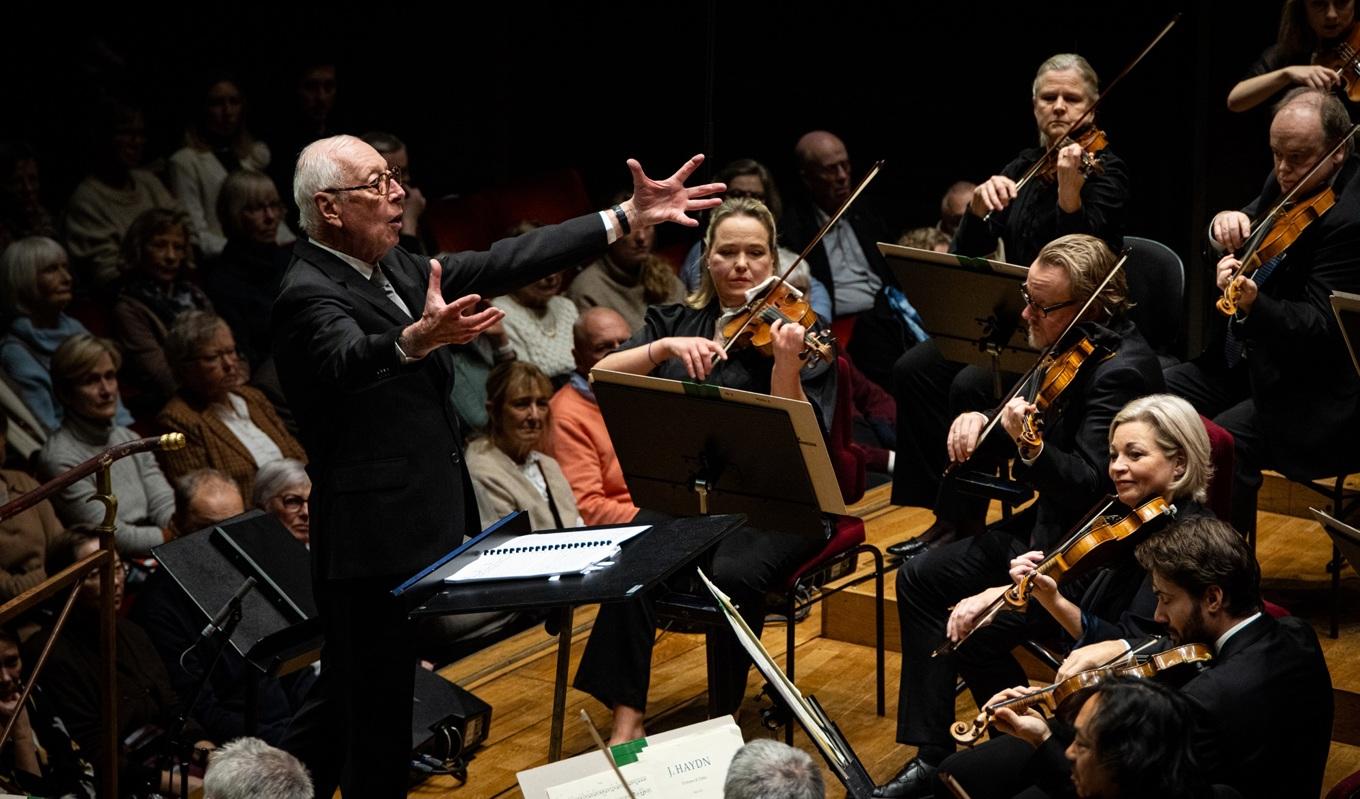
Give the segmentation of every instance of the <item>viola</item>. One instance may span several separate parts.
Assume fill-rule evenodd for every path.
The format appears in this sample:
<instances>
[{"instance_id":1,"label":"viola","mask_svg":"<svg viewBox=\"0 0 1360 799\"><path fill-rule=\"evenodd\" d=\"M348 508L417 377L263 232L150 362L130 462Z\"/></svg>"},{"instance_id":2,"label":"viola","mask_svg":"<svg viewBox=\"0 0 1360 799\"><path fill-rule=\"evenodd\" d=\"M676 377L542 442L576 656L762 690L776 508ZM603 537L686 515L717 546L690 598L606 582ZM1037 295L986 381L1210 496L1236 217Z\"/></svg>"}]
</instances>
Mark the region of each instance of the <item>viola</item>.
<instances>
[{"instance_id":1,"label":"viola","mask_svg":"<svg viewBox=\"0 0 1360 799\"><path fill-rule=\"evenodd\" d=\"M1064 543L1049 553L1015 585L1004 592L985 609L969 632L956 642L947 641L933 652L932 657L952 652L969 639L973 633L989 624L1000 613L1006 611L1021 611L1026 608L1035 588L1037 576L1045 575L1060 583L1111 561L1119 552L1137 544L1148 532L1148 523L1161 517L1174 515L1176 508L1161 497L1154 497L1122 517L1104 515L1114 502L1106 501L1082 521Z\"/></svg>"},{"instance_id":2,"label":"viola","mask_svg":"<svg viewBox=\"0 0 1360 799\"><path fill-rule=\"evenodd\" d=\"M1086 671L1023 696L990 704L984 707L972 722L955 722L950 729L951 736L958 742L969 746L973 745L992 724L999 709L1006 708L1019 713L1032 707L1053 713L1069 698L1081 691L1095 687L1114 677L1150 678L1164 671L1191 664L1200 664L1214 659L1209 646L1192 642L1141 659L1128 653L1116 664Z\"/></svg>"},{"instance_id":3,"label":"viola","mask_svg":"<svg viewBox=\"0 0 1360 799\"><path fill-rule=\"evenodd\" d=\"M1075 380L1083 366L1090 361L1098 361L1108 358L1112 354L1105 348L1097 345L1084 335L1071 348L1056 356L1050 355L1045 358L1047 364L1042 368L1043 375L1033 400L1034 410L1024 416L1020 438L1021 446L1032 449L1037 448L1042 442L1042 432L1043 415Z\"/></svg>"},{"instance_id":4,"label":"viola","mask_svg":"<svg viewBox=\"0 0 1360 799\"><path fill-rule=\"evenodd\" d=\"M1352 24L1346 36L1330 48L1315 55L1314 63L1337 70L1341 81L1341 89L1351 102L1360 102L1360 24Z\"/></svg>"},{"instance_id":5,"label":"viola","mask_svg":"<svg viewBox=\"0 0 1360 799\"><path fill-rule=\"evenodd\" d=\"M835 341L828 330L813 330L818 318L809 301L795 288L783 280L776 279L768 282L763 291L753 299L734 317L724 325L722 335L731 347L751 346L767 356L773 356L773 324L778 321L801 324L805 329L801 359L810 365L818 361L831 362L835 356Z\"/></svg>"},{"instance_id":6,"label":"viola","mask_svg":"<svg viewBox=\"0 0 1360 799\"><path fill-rule=\"evenodd\" d=\"M1108 146L1108 140L1104 131L1092 125L1084 128L1078 137L1064 136L1056 149L1051 148L1040 161L1036 175L1042 181L1052 184L1057 180L1057 168L1058 152L1064 147L1072 143L1080 144L1082 151L1080 169L1084 175L1103 174L1105 166L1099 156Z\"/></svg>"},{"instance_id":7,"label":"viola","mask_svg":"<svg viewBox=\"0 0 1360 799\"><path fill-rule=\"evenodd\" d=\"M1336 196L1330 185L1309 199L1278 215L1274 223L1254 247L1249 245L1232 277L1228 282L1221 297L1216 301L1216 308L1227 317L1236 313L1241 291L1241 278L1253 272L1265 262L1286 251L1311 224L1319 219L1335 204Z\"/></svg>"}]
</instances>

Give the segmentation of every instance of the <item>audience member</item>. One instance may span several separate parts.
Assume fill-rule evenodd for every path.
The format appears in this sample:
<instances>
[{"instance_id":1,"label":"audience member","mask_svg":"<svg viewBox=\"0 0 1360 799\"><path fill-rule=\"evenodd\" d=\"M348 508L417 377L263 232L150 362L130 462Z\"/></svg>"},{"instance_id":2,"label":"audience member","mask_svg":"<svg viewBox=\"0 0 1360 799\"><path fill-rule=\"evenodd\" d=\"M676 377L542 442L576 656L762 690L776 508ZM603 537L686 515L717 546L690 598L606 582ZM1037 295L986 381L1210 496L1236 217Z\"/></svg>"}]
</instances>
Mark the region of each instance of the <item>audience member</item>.
<instances>
[{"instance_id":1,"label":"audience member","mask_svg":"<svg viewBox=\"0 0 1360 799\"><path fill-rule=\"evenodd\" d=\"M188 218L180 211L152 209L138 217L128 230L123 242L124 258L127 270L112 308L112 324L116 339L126 354L130 368L129 383L135 384L143 395L137 404L153 412L173 395L177 385L174 372L166 357L165 342L169 330L179 315L191 310L212 311L212 304L202 290L188 279L192 263Z\"/></svg>"},{"instance_id":2,"label":"audience member","mask_svg":"<svg viewBox=\"0 0 1360 799\"><path fill-rule=\"evenodd\" d=\"M180 210L181 206L155 175L141 167L146 136L141 111L115 103L104 109L96 131L102 138L95 142L97 160L92 173L78 185L67 204L63 226L65 240L79 274L94 289L106 289L121 274L122 240L132 222L144 212L153 208Z\"/></svg>"},{"instance_id":3,"label":"audience member","mask_svg":"<svg viewBox=\"0 0 1360 799\"><path fill-rule=\"evenodd\" d=\"M976 185L967 181L957 181L947 189L941 200L940 219L935 227L946 236L946 244L957 229L972 200Z\"/></svg>"},{"instance_id":4,"label":"audience member","mask_svg":"<svg viewBox=\"0 0 1360 799\"><path fill-rule=\"evenodd\" d=\"M312 483L302 462L288 458L283 458L266 464L259 469L256 476L252 500L253 506L273 515L299 541L305 545L309 544L310 521L309 504Z\"/></svg>"},{"instance_id":5,"label":"audience member","mask_svg":"<svg viewBox=\"0 0 1360 799\"><path fill-rule=\"evenodd\" d=\"M505 312L501 325L519 360L535 364L559 386L572 369L572 329L578 317L578 309L571 299L560 296L563 274L555 273L493 300L491 304ZM526 221L512 229L511 235L517 235L540 226Z\"/></svg>"},{"instance_id":6,"label":"audience member","mask_svg":"<svg viewBox=\"0 0 1360 799\"><path fill-rule=\"evenodd\" d=\"M183 449L161 453L166 470L172 479L204 467L216 468L235 480L243 496L251 496L254 478L258 467L283 457L305 460L303 448L285 428L276 411L262 392L245 384L233 334L222 318L210 313L195 311L183 314L168 333L165 352L181 386L156 419L163 428L184 433L187 441Z\"/></svg>"},{"instance_id":7,"label":"audience member","mask_svg":"<svg viewBox=\"0 0 1360 799\"><path fill-rule=\"evenodd\" d=\"M76 334L90 334L85 326L64 312L72 299L72 280L66 253L57 242L49 238L34 236L12 243L0 257L0 304L10 321L7 335L0 342L0 364L19 398L48 434L61 425L63 411L54 394L50 371L52 355L61 343ZM116 418L119 424L131 425L134 418L119 404Z\"/></svg>"},{"instance_id":8,"label":"audience member","mask_svg":"<svg viewBox=\"0 0 1360 799\"><path fill-rule=\"evenodd\" d=\"M502 322L498 322L472 341L462 345L449 345L453 362L454 382L451 394L452 402L462 422L462 432L466 438L485 431L487 426L486 382L492 368L498 364L517 359L517 355L506 333ZM476 306L477 313L490 307L490 303L484 300Z\"/></svg>"},{"instance_id":9,"label":"audience member","mask_svg":"<svg viewBox=\"0 0 1360 799\"><path fill-rule=\"evenodd\" d=\"M581 311L594 306L610 307L623 315L632 330L641 328L648 305L679 303L685 296L684 286L669 265L652 251L656 231L650 226L636 226L627 234L612 243L604 256L590 265L575 278L566 292ZM618 194L610 202L616 203L626 199L627 194Z\"/></svg>"},{"instance_id":10,"label":"audience member","mask_svg":"<svg viewBox=\"0 0 1360 799\"><path fill-rule=\"evenodd\" d=\"M890 229L871 206L869 197L861 197L807 255L812 277L822 282L832 295L832 317L836 320L854 318L854 334L845 350L864 374L883 387L888 387L892 365L907 348L926 337L917 314L898 287L877 247L877 241L892 241ZM843 140L828 131L811 131L800 138L794 150L805 190L799 201L787 205L783 243L797 251L804 249L851 193L852 164Z\"/></svg>"},{"instance_id":11,"label":"audience member","mask_svg":"<svg viewBox=\"0 0 1360 799\"><path fill-rule=\"evenodd\" d=\"M588 308L573 326L573 354L576 366L568 382L555 393L550 403L552 422L550 428L551 454L556 458L572 490L582 517L588 525L616 524L630 522L637 513L588 377L595 364L630 338L631 334L626 320L617 312L607 307Z\"/></svg>"},{"instance_id":12,"label":"audience member","mask_svg":"<svg viewBox=\"0 0 1360 799\"><path fill-rule=\"evenodd\" d=\"M767 739L758 739L745 744L736 754L729 765L723 788L723 799L824 799L825 789L820 769L807 753L783 743Z\"/></svg>"},{"instance_id":13,"label":"audience member","mask_svg":"<svg viewBox=\"0 0 1360 799\"><path fill-rule=\"evenodd\" d=\"M950 242L950 236L937 227L922 227L905 231L899 238L898 244L904 246L944 253L948 253Z\"/></svg>"},{"instance_id":14,"label":"audience member","mask_svg":"<svg viewBox=\"0 0 1360 799\"><path fill-rule=\"evenodd\" d=\"M0 522L0 602L4 602L35 586L47 577L44 565L46 549L62 531L53 506L48 500L43 500L33 507ZM0 469L0 506L22 496L39 487L38 483L26 473L7 469ZM5 449L8 429L8 417L0 414L0 453Z\"/></svg>"},{"instance_id":15,"label":"audience member","mask_svg":"<svg viewBox=\"0 0 1360 799\"><path fill-rule=\"evenodd\" d=\"M244 500L235 482L220 471L210 468L202 468L189 473L177 479L174 484L176 510L172 520L172 535L176 537L191 534L241 514L245 512Z\"/></svg>"},{"instance_id":16,"label":"audience member","mask_svg":"<svg viewBox=\"0 0 1360 799\"><path fill-rule=\"evenodd\" d=\"M161 770L155 763L168 744L164 731L171 729L182 710L161 657L140 625L119 615L116 619L117 731L120 741L136 738L150 742L138 747L124 747L119 754L120 793L177 790L179 769ZM99 679L101 659L99 612L101 586L97 570L83 580L63 634L55 639L40 681L80 749L97 762L102 748L102 717L99 699ZM54 574L99 550L99 539L89 528L76 527L65 532L48 552L48 569ZM191 716L184 729L184 740L193 742L198 757L215 747ZM113 603L116 609L123 601L124 575L122 561L116 559ZM42 646L42 635L28 641L25 655L32 658ZM200 780L190 777L190 789L198 788Z\"/></svg>"},{"instance_id":17,"label":"audience member","mask_svg":"<svg viewBox=\"0 0 1360 799\"><path fill-rule=\"evenodd\" d=\"M310 142L342 132L333 120L338 92L337 70L334 60L329 57L315 57L304 54L295 64L292 105L276 118L278 125L273 134L271 150L276 156L272 161L269 171L277 186L291 187L296 160L303 148ZM296 221L297 209L290 193L285 199L290 209L289 219Z\"/></svg>"},{"instance_id":18,"label":"audience member","mask_svg":"<svg viewBox=\"0 0 1360 799\"><path fill-rule=\"evenodd\" d=\"M221 254L210 262L204 276L203 285L216 310L233 330L242 354L254 370L270 356L269 313L292 250L277 243L284 213L284 206L273 180L261 172L239 170L227 176L218 195L217 212L227 242Z\"/></svg>"},{"instance_id":19,"label":"audience member","mask_svg":"<svg viewBox=\"0 0 1360 799\"><path fill-rule=\"evenodd\" d=\"M113 342L81 333L65 341L52 356L52 374L56 395L66 410L61 427L51 436L38 455L38 473L43 480L51 479L112 446L141 438L136 433L116 423L117 371L123 361ZM118 496L116 540L119 551L128 557L145 557L153 547L169 539L168 529L174 509L173 491L151 453L140 453L114 462L110 468L113 492ZM91 501L96 489L96 474L71 484L53 497L53 504L59 516L66 525L99 523L105 513L102 504Z\"/></svg>"},{"instance_id":20,"label":"audience member","mask_svg":"<svg viewBox=\"0 0 1360 799\"><path fill-rule=\"evenodd\" d=\"M256 799L263 796L272 799L312 799L313 788L310 776L306 769L295 757L256 738L242 737L227 744L212 754L204 780L204 799Z\"/></svg>"},{"instance_id":21,"label":"audience member","mask_svg":"<svg viewBox=\"0 0 1360 799\"><path fill-rule=\"evenodd\" d=\"M24 670L19 636L9 628L0 628L0 726L14 722L11 734L0 754L0 789L7 793L28 796L76 797L94 799L96 792L93 766L76 749L64 721L55 714L42 689L35 685L23 707L19 703L23 686L22 677Z\"/></svg>"},{"instance_id":22,"label":"audience member","mask_svg":"<svg viewBox=\"0 0 1360 799\"><path fill-rule=\"evenodd\" d=\"M394 134L374 131L360 137L383 156L389 167L400 170L400 181L406 193L403 211L399 245L411 252L423 254L428 251L422 238L419 221L426 206L426 200L419 188L413 185L409 154L405 143Z\"/></svg>"},{"instance_id":23,"label":"audience member","mask_svg":"<svg viewBox=\"0 0 1360 799\"><path fill-rule=\"evenodd\" d=\"M484 527L515 510L528 511L532 530L544 530L583 526L571 489L556 460L539 451L549 425L552 384L538 367L524 361L513 361L493 368L487 383L488 434L469 444L466 456Z\"/></svg>"},{"instance_id":24,"label":"audience member","mask_svg":"<svg viewBox=\"0 0 1360 799\"><path fill-rule=\"evenodd\" d=\"M169 182L188 215L198 248L204 255L213 256L221 253L228 240L218 209L219 193L228 175L238 170L262 172L271 161L268 146L253 137L245 124L245 103L237 83L229 77L216 77L206 84L204 94L197 98L201 102L186 130L184 147L173 154L169 161ZM277 244L286 244L296 239L286 226L278 226L275 231Z\"/></svg>"},{"instance_id":25,"label":"audience member","mask_svg":"<svg viewBox=\"0 0 1360 799\"><path fill-rule=\"evenodd\" d=\"M32 148L26 143L12 140L0 142L0 252L14 241L31 236L56 237L56 229L52 215L43 203L38 162Z\"/></svg>"}]
</instances>

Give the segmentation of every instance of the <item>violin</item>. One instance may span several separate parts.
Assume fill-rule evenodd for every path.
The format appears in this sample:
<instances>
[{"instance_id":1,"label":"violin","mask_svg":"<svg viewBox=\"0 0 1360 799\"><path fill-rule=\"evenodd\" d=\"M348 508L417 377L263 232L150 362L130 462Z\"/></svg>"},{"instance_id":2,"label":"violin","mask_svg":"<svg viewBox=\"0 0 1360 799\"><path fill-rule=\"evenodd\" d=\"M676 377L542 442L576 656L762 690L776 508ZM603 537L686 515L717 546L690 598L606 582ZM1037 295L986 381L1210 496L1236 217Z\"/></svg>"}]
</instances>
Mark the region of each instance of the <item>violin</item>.
<instances>
[{"instance_id":1,"label":"violin","mask_svg":"<svg viewBox=\"0 0 1360 799\"><path fill-rule=\"evenodd\" d=\"M1034 569L990 604L979 617L972 629L957 642L947 641L933 652L932 656L945 654L958 648L975 632L988 624L1002 611L1021 611L1026 608L1035 588L1037 576L1045 575L1060 583L1109 562L1121 550L1136 545L1147 534L1149 522L1164 516L1173 516L1176 508L1161 497L1154 497L1122 517L1104 515L1114 501L1108 500L1077 527L1065 542L1043 558Z\"/></svg>"},{"instance_id":2,"label":"violin","mask_svg":"<svg viewBox=\"0 0 1360 799\"><path fill-rule=\"evenodd\" d=\"M771 281L722 331L725 342L722 352L727 353L735 346L751 344L767 355L773 355L771 326L777 321L798 322L810 330L804 337L804 347L801 357L809 366L819 360L830 362L834 356L834 340L828 331L812 332L811 327L817 318L809 303L803 301L800 293L787 283L787 278L827 234L882 169L882 160L874 164L857 186L805 247L802 252L778 277Z\"/></svg>"},{"instance_id":3,"label":"violin","mask_svg":"<svg viewBox=\"0 0 1360 799\"><path fill-rule=\"evenodd\" d=\"M1126 654L1115 664L1086 671L1023 696L990 704L984 707L972 722L955 722L950 729L951 736L958 742L968 746L973 745L992 724L999 709L1006 708L1019 712L1035 707L1053 714L1068 698L1081 691L1095 687L1115 677L1150 678L1164 671L1190 664L1200 664L1214 659L1210 648L1204 644L1190 643L1139 660L1132 652Z\"/></svg>"},{"instance_id":4,"label":"violin","mask_svg":"<svg viewBox=\"0 0 1360 799\"><path fill-rule=\"evenodd\" d=\"M813 331L813 325L819 320L809 301L797 289L781 279L768 281L761 294L751 301L734 317L725 324L722 331L723 339L735 347L751 346L767 356L773 356L773 324L778 321L801 324L806 330L803 341L804 345L800 358L809 366L819 361L830 363L835 357L835 341L828 330Z\"/></svg>"},{"instance_id":5,"label":"violin","mask_svg":"<svg viewBox=\"0 0 1360 799\"><path fill-rule=\"evenodd\" d=\"M1345 37L1332 47L1315 55L1314 63L1331 68L1337 71L1341 81L1341 90L1351 102L1360 102L1360 25L1353 24Z\"/></svg>"},{"instance_id":6,"label":"violin","mask_svg":"<svg viewBox=\"0 0 1360 799\"><path fill-rule=\"evenodd\" d=\"M1336 197L1332 187L1327 187L1311 198L1278 215L1274 223L1254 247L1249 244L1237 268L1228 282L1221 297L1216 302L1215 306L1225 317L1236 314L1241 291L1241 278L1252 273L1264 263L1287 250L1311 223L1317 220L1335 204Z\"/></svg>"},{"instance_id":7,"label":"violin","mask_svg":"<svg viewBox=\"0 0 1360 799\"><path fill-rule=\"evenodd\" d=\"M1057 179L1057 163L1059 150L1072 143L1079 144L1082 148L1080 170L1084 175L1103 174L1105 165L1099 156L1108 146L1108 140L1105 132L1093 125L1089 125L1076 137L1066 135L1061 138L1056 149L1051 148L1040 162L1035 176L1046 183L1053 184Z\"/></svg>"},{"instance_id":8,"label":"violin","mask_svg":"<svg viewBox=\"0 0 1360 799\"><path fill-rule=\"evenodd\" d=\"M1360 128L1357 122L1330 150L1317 161L1297 184L1279 200L1261 220L1253 225L1255 231L1243 251L1238 257L1239 265L1225 285L1222 296L1214 306L1225 316L1231 316L1237 312L1241 289L1240 282L1244 276L1258 268L1266 261L1285 252L1311 224L1325 214L1336 203L1335 191L1329 186L1314 194L1309 200L1294 204L1299 190L1310 182L1311 178L1345 146Z\"/></svg>"},{"instance_id":9,"label":"violin","mask_svg":"<svg viewBox=\"0 0 1360 799\"><path fill-rule=\"evenodd\" d=\"M1022 422L1022 430L1019 438L1021 446L1032 449L1039 447L1042 442L1042 414L1056 402L1060 396L1075 379L1083 366L1095 356L1094 361L1100 361L1113 355L1105 348L1097 345L1088 337L1084 336L1071 347L1060 355L1046 357L1049 363L1042 368L1043 376L1032 402L1036 409L1026 414Z\"/></svg>"}]
</instances>

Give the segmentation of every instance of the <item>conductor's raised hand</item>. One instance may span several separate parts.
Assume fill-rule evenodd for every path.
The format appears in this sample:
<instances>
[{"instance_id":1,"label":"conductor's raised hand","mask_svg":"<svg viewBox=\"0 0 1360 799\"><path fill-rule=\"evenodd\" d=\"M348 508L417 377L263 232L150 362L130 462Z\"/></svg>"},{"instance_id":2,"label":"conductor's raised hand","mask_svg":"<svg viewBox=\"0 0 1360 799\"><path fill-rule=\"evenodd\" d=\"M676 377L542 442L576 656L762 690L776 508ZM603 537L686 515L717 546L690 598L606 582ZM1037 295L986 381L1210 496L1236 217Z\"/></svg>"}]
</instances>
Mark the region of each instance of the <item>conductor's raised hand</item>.
<instances>
[{"instance_id":1,"label":"conductor's raised hand","mask_svg":"<svg viewBox=\"0 0 1360 799\"><path fill-rule=\"evenodd\" d=\"M399 341L402 351L411 358L419 358L445 344L461 344L469 342L504 318L504 312L492 306L479 311L475 310L482 298L475 294L459 297L452 302L445 303L441 287L442 267L436 259L430 259L431 270L424 307L418 320L403 330Z\"/></svg>"},{"instance_id":2,"label":"conductor's raised hand","mask_svg":"<svg viewBox=\"0 0 1360 799\"><path fill-rule=\"evenodd\" d=\"M633 196L620 205L633 227L654 225L669 221L689 227L697 226L698 222L686 214L720 205L722 198L714 196L727 190L724 183L709 183L694 187L685 187L685 182L705 159L701 153L691 158L666 180L657 181L647 176L637 159L628 159L627 164L633 179Z\"/></svg>"}]
</instances>

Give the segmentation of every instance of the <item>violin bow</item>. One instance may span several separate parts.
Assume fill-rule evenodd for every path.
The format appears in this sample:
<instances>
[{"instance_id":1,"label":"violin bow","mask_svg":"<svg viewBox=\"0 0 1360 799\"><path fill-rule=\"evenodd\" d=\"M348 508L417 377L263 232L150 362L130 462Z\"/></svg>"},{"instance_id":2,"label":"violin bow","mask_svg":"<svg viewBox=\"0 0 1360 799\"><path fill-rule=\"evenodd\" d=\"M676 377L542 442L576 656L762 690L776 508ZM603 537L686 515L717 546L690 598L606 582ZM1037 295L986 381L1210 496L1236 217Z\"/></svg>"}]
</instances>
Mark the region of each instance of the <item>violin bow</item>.
<instances>
[{"instance_id":1,"label":"violin bow","mask_svg":"<svg viewBox=\"0 0 1360 799\"><path fill-rule=\"evenodd\" d=\"M880 159L868 171L854 190L827 221L794 261L785 269L776 282L781 284L797 266L804 262L806 258L844 214L881 170L884 161ZM723 352L727 353L740 336L747 328L769 304L770 291L767 291L750 313L747 320L723 346Z\"/></svg>"},{"instance_id":2,"label":"violin bow","mask_svg":"<svg viewBox=\"0 0 1360 799\"><path fill-rule=\"evenodd\" d=\"M1301 188L1351 139L1360 128L1360 123L1356 123L1327 153L1320 158L1289 192L1279 199L1266 215L1253 224L1254 228L1250 243L1239 260L1242 265L1249 261L1261 244L1277 216L1294 201ZM1243 267L1239 266L1239 272L1234 275L1234 279L1241 276Z\"/></svg>"},{"instance_id":3,"label":"violin bow","mask_svg":"<svg viewBox=\"0 0 1360 799\"><path fill-rule=\"evenodd\" d=\"M1082 319L1107 285L1122 268L1133 249L1128 246L1111 270L1088 298L1077 314L1059 336L1041 352L1035 364L1015 385L1001 401L978 436L978 447L999 423L1002 409L1023 390L1027 383L1035 376L1042 365ZM967 460L949 464L944 473L946 477Z\"/></svg>"},{"instance_id":4,"label":"violin bow","mask_svg":"<svg viewBox=\"0 0 1360 799\"><path fill-rule=\"evenodd\" d=\"M1177 23L1182 15L1179 11L1172 18L1154 38L1107 86L1104 92L1100 94L1094 103L1069 127L1068 132L1052 143L1044 154L1029 167L1016 184L1017 193L1035 176L1043 164L1060 148L1071 142L1070 132L1079 130L1093 116L1095 111L1121 81L1126 76L1137 66ZM989 219L993 213L989 211L984 220Z\"/></svg>"}]
</instances>

